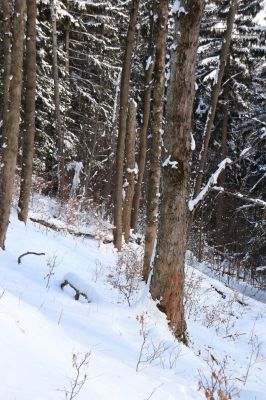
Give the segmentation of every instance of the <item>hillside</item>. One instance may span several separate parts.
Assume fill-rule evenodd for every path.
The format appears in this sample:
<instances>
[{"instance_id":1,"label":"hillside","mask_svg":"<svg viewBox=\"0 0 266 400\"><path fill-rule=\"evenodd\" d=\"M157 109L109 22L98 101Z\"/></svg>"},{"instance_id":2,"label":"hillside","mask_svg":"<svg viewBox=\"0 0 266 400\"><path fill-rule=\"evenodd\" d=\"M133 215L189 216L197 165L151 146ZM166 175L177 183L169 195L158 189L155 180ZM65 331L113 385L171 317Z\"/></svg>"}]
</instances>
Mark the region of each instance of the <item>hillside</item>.
<instances>
[{"instance_id":1,"label":"hillside","mask_svg":"<svg viewBox=\"0 0 266 400\"><path fill-rule=\"evenodd\" d=\"M211 383L211 372L220 371L218 378L222 387L226 386L234 399L238 390L242 400L266 400L266 304L228 287L198 270L208 271L207 266L198 265L192 257L188 257L187 270L186 307L189 337L189 347L179 344L170 332L164 315L160 313L151 299L144 284L134 277L132 296L124 296L127 290L122 272L116 265L117 257L112 244L103 244L100 240L73 236L64 231L58 232L31 221L26 226L17 220L14 212L12 213L5 251L0 252L0 316L1 322L0 339L1 347L0 370L1 381L0 398L7 400L50 400L71 399L70 392L77 374L75 366L80 368L80 383L87 374L76 400L103 400L107 398L118 400L193 400L205 398L203 387L199 390L199 381ZM55 210L56 204L39 197L30 216L49 219L49 214L55 226L65 226ZM60 284L66 279L89 297L90 303L82 295L77 302L72 296L76 293L67 286L61 291ZM141 251L140 246L130 245L127 251L133 257ZM25 255L18 264L18 256L29 251L46 254L41 256ZM87 225L83 231L97 229ZM228 381L224 386L224 375Z\"/></svg>"}]
</instances>

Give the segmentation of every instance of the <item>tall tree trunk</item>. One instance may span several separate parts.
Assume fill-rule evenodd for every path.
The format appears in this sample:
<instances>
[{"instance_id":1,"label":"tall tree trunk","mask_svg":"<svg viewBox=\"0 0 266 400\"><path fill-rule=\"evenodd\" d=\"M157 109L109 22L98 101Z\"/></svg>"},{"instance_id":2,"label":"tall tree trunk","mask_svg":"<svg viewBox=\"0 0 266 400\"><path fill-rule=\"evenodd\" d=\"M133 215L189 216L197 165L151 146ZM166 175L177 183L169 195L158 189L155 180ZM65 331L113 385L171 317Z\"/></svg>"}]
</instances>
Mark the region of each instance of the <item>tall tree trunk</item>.
<instances>
[{"instance_id":1,"label":"tall tree trunk","mask_svg":"<svg viewBox=\"0 0 266 400\"><path fill-rule=\"evenodd\" d=\"M228 150L227 151L228 129L229 122L228 95L228 85L226 85L224 91L224 102L223 111L222 132L221 149L220 158L220 162L226 158ZM221 235L223 231L222 227L221 227L224 208L224 203L225 197L221 191L217 199L216 212L216 237L217 243L222 240ZM220 174L218 182L219 186L224 187L225 180L226 176L226 172L224 169Z\"/></svg>"},{"instance_id":2,"label":"tall tree trunk","mask_svg":"<svg viewBox=\"0 0 266 400\"><path fill-rule=\"evenodd\" d=\"M70 21L71 20L67 19L65 30L65 43L66 61L66 77L69 82L70 76ZM69 10L69 5L68 0L66 0L66 8L68 12Z\"/></svg>"},{"instance_id":3,"label":"tall tree trunk","mask_svg":"<svg viewBox=\"0 0 266 400\"><path fill-rule=\"evenodd\" d=\"M154 58L155 48L153 48L151 54L149 58L151 61L146 71L145 83L145 87L143 99L144 106L143 111L143 119L140 131L139 153L138 166L138 178L135 186L135 190L133 204L132 212L131 225L132 229L136 232L137 228L138 219L140 203L141 193L142 186L146 163L147 143L147 135L150 117L151 103L152 79L153 72L154 68Z\"/></svg>"},{"instance_id":4,"label":"tall tree trunk","mask_svg":"<svg viewBox=\"0 0 266 400\"><path fill-rule=\"evenodd\" d=\"M60 110L60 102L59 79L58 56L57 32L56 9L55 4L55 0L51 0L51 6L52 32L52 39L53 69L54 89L55 111L55 130L57 141L57 147L58 177L57 175L58 183L58 194L62 197L64 186L64 133L62 127L62 122Z\"/></svg>"},{"instance_id":5,"label":"tall tree trunk","mask_svg":"<svg viewBox=\"0 0 266 400\"><path fill-rule=\"evenodd\" d=\"M26 53L26 78L25 113L25 125L23 137L23 150L22 161L21 182L19 202L19 208L18 219L26 223L28 217L28 213L32 178L33 154L34 150L35 122L35 105L36 83L36 21L37 11L36 0L27 0L27 30Z\"/></svg>"},{"instance_id":6,"label":"tall tree trunk","mask_svg":"<svg viewBox=\"0 0 266 400\"><path fill-rule=\"evenodd\" d=\"M11 57L11 78L9 93L10 103L5 133L6 133L7 146L4 148L2 162L0 170L0 246L3 250L5 247L5 241L9 220L11 205L15 173L17 155L18 139L20 119L21 96L22 88L22 77L23 55L24 32L25 24L26 2L25 0L15 0L15 9L13 21L13 31L12 35L13 39Z\"/></svg>"},{"instance_id":7,"label":"tall tree trunk","mask_svg":"<svg viewBox=\"0 0 266 400\"><path fill-rule=\"evenodd\" d=\"M143 180L146 164L147 142L147 136L150 118L151 104L152 80L153 73L154 69L155 48L154 41L154 26L155 0L153 3L153 13L150 24L151 28L150 39L150 43L149 56L146 65L145 82L145 86L143 96L143 118L140 130L139 150L138 165L138 176L137 181L135 187L133 203L131 221L131 226L135 233L137 229L141 195Z\"/></svg>"},{"instance_id":8,"label":"tall tree trunk","mask_svg":"<svg viewBox=\"0 0 266 400\"><path fill-rule=\"evenodd\" d=\"M114 244L118 251L121 251L122 243L122 214L123 200L122 196L123 186L123 170L124 164L125 142L126 131L127 113L128 99L130 78L131 74L132 58L136 28L136 26L140 0L132 0L132 4L128 31L126 41L126 47L124 57L121 77L120 94L119 122L118 133L118 140L116 154L116 168L115 185L114 208Z\"/></svg>"},{"instance_id":9,"label":"tall tree trunk","mask_svg":"<svg viewBox=\"0 0 266 400\"><path fill-rule=\"evenodd\" d=\"M137 104L132 98L129 103L128 112L127 127L126 150L126 177L125 198L124 202L122 220L123 218L123 229L124 233L125 243L129 242L130 231L131 221L131 215L133 199L134 194L135 174L135 153L136 131L136 120Z\"/></svg>"},{"instance_id":10,"label":"tall tree trunk","mask_svg":"<svg viewBox=\"0 0 266 400\"><path fill-rule=\"evenodd\" d=\"M158 211L160 186L161 166L161 133L163 117L164 103L165 64L168 26L168 0L160 0L158 8L158 22L156 36L156 48L154 74L153 106L151 128L152 141L151 150L151 161L149 177L146 223L145 234L145 245L144 260L143 277L145 281L147 281L150 269L152 255L157 231Z\"/></svg>"},{"instance_id":11,"label":"tall tree trunk","mask_svg":"<svg viewBox=\"0 0 266 400\"><path fill-rule=\"evenodd\" d=\"M11 58L11 19L10 0L2 0L3 20L2 28L3 36L3 106L2 110L3 114L2 119L3 117L2 130L1 145L6 144L6 135L5 131L6 129L7 121L9 106L9 94L10 80Z\"/></svg>"},{"instance_id":12,"label":"tall tree trunk","mask_svg":"<svg viewBox=\"0 0 266 400\"><path fill-rule=\"evenodd\" d=\"M204 131L202 148L200 156L198 171L195 182L194 197L198 195L201 189L202 180L205 166L207 158L208 148L214 121L215 117L218 100L221 90L222 81L230 48L235 17L238 9L239 0L231 0L231 4L227 20L227 25L224 37L219 60L219 64L215 82L212 92L210 106Z\"/></svg>"},{"instance_id":13,"label":"tall tree trunk","mask_svg":"<svg viewBox=\"0 0 266 400\"><path fill-rule=\"evenodd\" d=\"M154 266L153 276L150 289L153 300L159 301L158 308L166 314L174 334L185 342L186 323L184 317L183 297L184 285L184 261L187 242L187 231L189 216L188 203L191 168L191 132L193 104L195 95L195 71L200 24L204 6L204 0L183 0L181 7L175 15L175 38L176 48L173 61L167 103L167 126L164 134L165 156L162 171L162 198L160 206L160 213L157 245Z\"/></svg>"}]
</instances>

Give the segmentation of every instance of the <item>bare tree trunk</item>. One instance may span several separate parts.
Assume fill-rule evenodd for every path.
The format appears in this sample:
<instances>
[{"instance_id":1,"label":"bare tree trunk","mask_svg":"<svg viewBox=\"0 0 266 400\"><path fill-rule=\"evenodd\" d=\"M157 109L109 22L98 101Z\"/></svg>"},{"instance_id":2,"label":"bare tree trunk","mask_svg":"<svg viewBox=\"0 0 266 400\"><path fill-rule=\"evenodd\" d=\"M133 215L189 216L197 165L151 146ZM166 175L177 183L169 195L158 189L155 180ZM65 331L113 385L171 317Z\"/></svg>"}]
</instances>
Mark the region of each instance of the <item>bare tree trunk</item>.
<instances>
[{"instance_id":1,"label":"bare tree trunk","mask_svg":"<svg viewBox=\"0 0 266 400\"><path fill-rule=\"evenodd\" d=\"M151 100L152 80L152 76L154 68L154 57L155 49L153 49L153 54L149 57L151 58L151 62L146 72L144 99L143 119L140 132L139 154L138 169L138 177L135 189L133 204L131 224L133 230L136 232L137 228L138 219L140 203L142 185L146 163L147 143L147 135L149 122L150 118Z\"/></svg>"},{"instance_id":2,"label":"bare tree trunk","mask_svg":"<svg viewBox=\"0 0 266 400\"><path fill-rule=\"evenodd\" d=\"M118 251L121 251L122 243L122 214L123 200L122 196L123 186L123 170L124 164L125 142L126 131L127 113L128 99L130 78L131 74L132 58L136 28L139 5L140 0L132 0L132 6L130 15L130 19L126 42L126 46L122 70L120 90L120 102L119 117L118 140L116 154L116 168L115 185L114 208L114 244Z\"/></svg>"},{"instance_id":3,"label":"bare tree trunk","mask_svg":"<svg viewBox=\"0 0 266 400\"><path fill-rule=\"evenodd\" d=\"M26 74L25 125L23 137L23 150L22 161L21 182L19 202L18 204L19 208L18 219L26 223L27 222L31 187L34 145L35 127L35 104L36 82L36 21L37 11L36 0L27 0L27 30L26 53Z\"/></svg>"},{"instance_id":4,"label":"bare tree trunk","mask_svg":"<svg viewBox=\"0 0 266 400\"><path fill-rule=\"evenodd\" d=\"M3 115L2 132L1 145L6 144L6 136L5 132L7 123L8 112L9 108L9 94L10 80L11 58L11 21L10 0L2 0L3 20L2 28L3 36Z\"/></svg>"},{"instance_id":5,"label":"bare tree trunk","mask_svg":"<svg viewBox=\"0 0 266 400\"><path fill-rule=\"evenodd\" d=\"M189 212L188 208L189 186L191 171L191 130L193 105L195 94L195 71L200 24L205 2L204 0L184 0L181 4L182 8L175 14L175 38L176 48L173 61L167 103L167 126L164 134L165 156L162 171L162 198L160 206L160 212L158 236L153 276L151 284L151 295L154 300L159 301L158 308L166 314L174 334L181 340L186 341L186 324L184 316L183 298L184 292L184 261L187 242Z\"/></svg>"},{"instance_id":6,"label":"bare tree trunk","mask_svg":"<svg viewBox=\"0 0 266 400\"><path fill-rule=\"evenodd\" d=\"M52 35L53 45L52 44L53 61L54 88L55 112L55 131L57 139L58 171L58 193L60 196L63 194L64 186L64 133L62 127L62 122L60 110L60 102L59 79L58 56L57 32L56 9L54 0L51 0L51 7L52 31Z\"/></svg>"},{"instance_id":7,"label":"bare tree trunk","mask_svg":"<svg viewBox=\"0 0 266 400\"><path fill-rule=\"evenodd\" d=\"M152 142L151 149L151 161L149 177L146 223L145 234L145 247L144 258L143 277L146 282L150 271L151 259L157 232L157 228L159 199L161 168L161 133L163 118L164 100L165 67L168 24L168 0L160 0L158 11L158 22L156 36L156 49L154 73L153 109L151 127Z\"/></svg>"},{"instance_id":8,"label":"bare tree trunk","mask_svg":"<svg viewBox=\"0 0 266 400\"><path fill-rule=\"evenodd\" d=\"M151 104L152 78L154 67L155 50L156 50L154 43L154 18L152 14L151 26L150 45L149 57L146 64L145 85L143 97L143 119L140 131L139 153L138 162L138 176L135 188L131 220L131 226L135 233L137 228L141 194L143 180L146 164L147 142L147 136L150 118Z\"/></svg>"},{"instance_id":9,"label":"bare tree trunk","mask_svg":"<svg viewBox=\"0 0 266 400\"><path fill-rule=\"evenodd\" d=\"M207 120L205 126L203 138L203 143L199 162L198 173L196 177L194 193L194 198L198 195L201 189L202 180L205 166L207 158L208 148L214 121L215 117L218 100L221 90L222 81L230 48L235 17L238 9L239 0L232 0L227 20L227 25L224 37L219 60L219 64L216 78L211 97L210 108L208 113Z\"/></svg>"},{"instance_id":10,"label":"bare tree trunk","mask_svg":"<svg viewBox=\"0 0 266 400\"><path fill-rule=\"evenodd\" d=\"M224 160L227 154L227 149L228 129L229 121L228 98L228 86L227 84L224 90L225 94L224 99L223 113L222 130L222 137L221 146L220 161ZM217 198L216 213L216 238L218 242L222 240L221 236L222 228L221 230L222 219L224 208L224 202L225 198L223 193L221 192ZM227 171L223 170L220 175L218 180L219 186L224 187L226 172Z\"/></svg>"},{"instance_id":11,"label":"bare tree trunk","mask_svg":"<svg viewBox=\"0 0 266 400\"><path fill-rule=\"evenodd\" d=\"M70 76L70 20L67 20L66 24L65 35L65 42L66 60L66 77L69 82ZM66 0L66 7L67 11L69 11L69 7L68 0Z\"/></svg>"},{"instance_id":12,"label":"bare tree trunk","mask_svg":"<svg viewBox=\"0 0 266 400\"><path fill-rule=\"evenodd\" d=\"M135 153L136 131L136 120L137 104L132 98L129 103L128 112L127 127L126 150L126 178L125 197L122 217L123 221L123 229L124 233L125 243L129 242L132 205L134 193L135 175Z\"/></svg>"},{"instance_id":13,"label":"bare tree trunk","mask_svg":"<svg viewBox=\"0 0 266 400\"><path fill-rule=\"evenodd\" d=\"M15 9L13 21L13 39L11 57L11 78L9 93L10 103L5 133L6 133L7 146L4 148L2 162L0 170L0 246L3 250L5 247L5 241L9 220L11 205L15 173L17 155L18 139L20 119L21 96L22 88L22 77L23 55L24 32L25 24L26 2L25 0L15 0Z\"/></svg>"},{"instance_id":14,"label":"bare tree trunk","mask_svg":"<svg viewBox=\"0 0 266 400\"><path fill-rule=\"evenodd\" d=\"M85 179L83 196L82 196L85 201L88 196L88 190L91 177L92 168L95 160L95 152L99 134L98 122L99 120L99 113L97 113L96 117L94 130L95 130L94 136L93 138L90 156L88 156L86 161L85 168L86 168L85 173L86 178Z\"/></svg>"}]
</instances>

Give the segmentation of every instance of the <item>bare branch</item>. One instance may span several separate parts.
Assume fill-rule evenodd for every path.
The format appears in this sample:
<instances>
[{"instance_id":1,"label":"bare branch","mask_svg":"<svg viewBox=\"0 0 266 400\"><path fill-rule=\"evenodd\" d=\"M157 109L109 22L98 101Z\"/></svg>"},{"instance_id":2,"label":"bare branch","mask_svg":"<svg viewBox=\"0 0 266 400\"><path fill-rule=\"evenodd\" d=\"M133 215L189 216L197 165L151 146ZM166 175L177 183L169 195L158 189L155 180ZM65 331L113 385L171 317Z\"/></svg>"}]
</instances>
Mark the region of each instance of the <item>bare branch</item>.
<instances>
[{"instance_id":1,"label":"bare branch","mask_svg":"<svg viewBox=\"0 0 266 400\"><path fill-rule=\"evenodd\" d=\"M240 193L234 192L233 192L226 190L222 187L219 187L215 186L210 189L212 190L224 193L241 199L244 201L247 201L258 205L259 206L266 207L266 202L260 199L252 198L251 198Z\"/></svg>"},{"instance_id":2,"label":"bare branch","mask_svg":"<svg viewBox=\"0 0 266 400\"><path fill-rule=\"evenodd\" d=\"M27 252L25 253L24 253L18 257L18 264L22 263L21 262L22 257L26 256L27 255L39 255L37 256L45 255L45 253L28 252Z\"/></svg>"}]
</instances>

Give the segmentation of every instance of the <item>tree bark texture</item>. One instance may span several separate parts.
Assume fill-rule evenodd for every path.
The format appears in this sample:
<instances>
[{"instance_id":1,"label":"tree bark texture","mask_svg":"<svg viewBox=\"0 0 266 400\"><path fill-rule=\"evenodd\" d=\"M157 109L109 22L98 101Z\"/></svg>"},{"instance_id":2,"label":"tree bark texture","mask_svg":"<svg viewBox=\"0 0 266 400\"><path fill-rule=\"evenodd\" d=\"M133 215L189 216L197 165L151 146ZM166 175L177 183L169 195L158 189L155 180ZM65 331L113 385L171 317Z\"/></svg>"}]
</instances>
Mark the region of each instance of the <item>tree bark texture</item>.
<instances>
[{"instance_id":1,"label":"tree bark texture","mask_svg":"<svg viewBox=\"0 0 266 400\"><path fill-rule=\"evenodd\" d=\"M155 242L157 231L158 213L161 171L161 147L162 137L161 133L163 120L164 103L166 50L168 27L168 0L160 0L158 11L158 22L156 36L156 48L154 74L153 106L151 126L152 143L151 146L151 157L148 188L147 207L145 234L145 245L144 258L143 277L146 282L150 271L151 260Z\"/></svg>"},{"instance_id":2,"label":"tree bark texture","mask_svg":"<svg viewBox=\"0 0 266 400\"><path fill-rule=\"evenodd\" d=\"M11 78L9 92L10 103L6 127L6 135L7 145L3 150L3 156L1 161L0 176L0 246L3 250L5 247L6 232L8 227L11 205L14 181L16 165L20 116L22 84L23 48L25 23L26 0L16 0L15 5L12 36L13 36L11 59Z\"/></svg>"},{"instance_id":3,"label":"tree bark texture","mask_svg":"<svg viewBox=\"0 0 266 400\"><path fill-rule=\"evenodd\" d=\"M3 106L2 110L3 114L2 117L3 119L1 145L6 144L6 135L5 131L6 129L7 119L9 107L9 94L10 80L11 58L11 19L10 0L2 0L3 21L2 25L3 43Z\"/></svg>"},{"instance_id":4,"label":"tree bark texture","mask_svg":"<svg viewBox=\"0 0 266 400\"><path fill-rule=\"evenodd\" d=\"M36 83L36 23L37 9L36 0L27 0L27 30L26 53L26 83L25 106L25 124L23 136L23 151L22 160L21 181L19 202L18 204L19 208L18 219L26 223L27 221L30 197L32 177L33 158L35 130L35 105Z\"/></svg>"},{"instance_id":5,"label":"tree bark texture","mask_svg":"<svg viewBox=\"0 0 266 400\"><path fill-rule=\"evenodd\" d=\"M160 206L158 237L153 274L150 291L153 299L159 301L158 308L165 313L175 335L185 342L186 323L184 316L183 297L184 293L184 261L187 242L187 230L189 217L188 202L191 170L190 166L192 154L191 147L191 133L193 104L195 95L195 71L200 24L204 6L204 0L186 0L181 3L185 10L175 14L175 39L176 47L172 64L172 68L167 101L167 124L164 136L164 159L162 171L162 198Z\"/></svg>"},{"instance_id":6,"label":"tree bark texture","mask_svg":"<svg viewBox=\"0 0 266 400\"><path fill-rule=\"evenodd\" d=\"M217 108L218 100L221 90L222 81L224 74L227 60L230 49L231 42L235 18L238 8L239 0L232 0L227 20L227 25L223 41L219 60L219 64L216 78L214 86L212 91L210 104L210 108L208 114L203 136L203 143L199 161L198 172L196 177L194 193L194 198L198 195L201 189L202 180L205 166L207 158L208 148Z\"/></svg>"},{"instance_id":7,"label":"tree bark texture","mask_svg":"<svg viewBox=\"0 0 266 400\"><path fill-rule=\"evenodd\" d=\"M114 244L118 251L121 251L122 243L122 215L123 199L122 195L123 189L123 174L124 164L125 144L127 117L127 112L129 89L132 61L132 57L134 46L136 27L140 0L132 0L132 5L130 14L130 18L126 41L126 45L122 69L120 89L120 105L119 112L118 135L118 140L116 152L115 183L114 210L114 229L113 233L114 237Z\"/></svg>"},{"instance_id":8,"label":"tree bark texture","mask_svg":"<svg viewBox=\"0 0 266 400\"><path fill-rule=\"evenodd\" d=\"M51 7L52 33L52 43L53 65L54 90L55 110L55 129L57 145L58 177L57 175L58 183L58 192L59 196L62 196L64 187L64 135L60 110L60 101L59 78L58 55L57 32L56 9L54 0L51 0Z\"/></svg>"},{"instance_id":9,"label":"tree bark texture","mask_svg":"<svg viewBox=\"0 0 266 400\"><path fill-rule=\"evenodd\" d=\"M127 127L126 150L126 173L125 175L126 179L125 181L126 185L124 185L125 195L123 210L123 226L125 244L129 242L130 231L131 221L131 215L133 199L134 194L135 178L135 153L136 131L136 120L137 104L132 98L129 103L128 112Z\"/></svg>"},{"instance_id":10,"label":"tree bark texture","mask_svg":"<svg viewBox=\"0 0 266 400\"><path fill-rule=\"evenodd\" d=\"M151 104L152 80L153 73L154 69L155 48L154 41L154 19L152 15L151 30L150 46L149 57L147 63L149 62L149 65L146 65L145 82L145 86L143 96L143 119L140 131L139 151L138 164L138 176L135 188L131 220L131 226L135 233L137 229L141 195L143 180L146 164L147 142L147 136L150 118Z\"/></svg>"}]
</instances>

